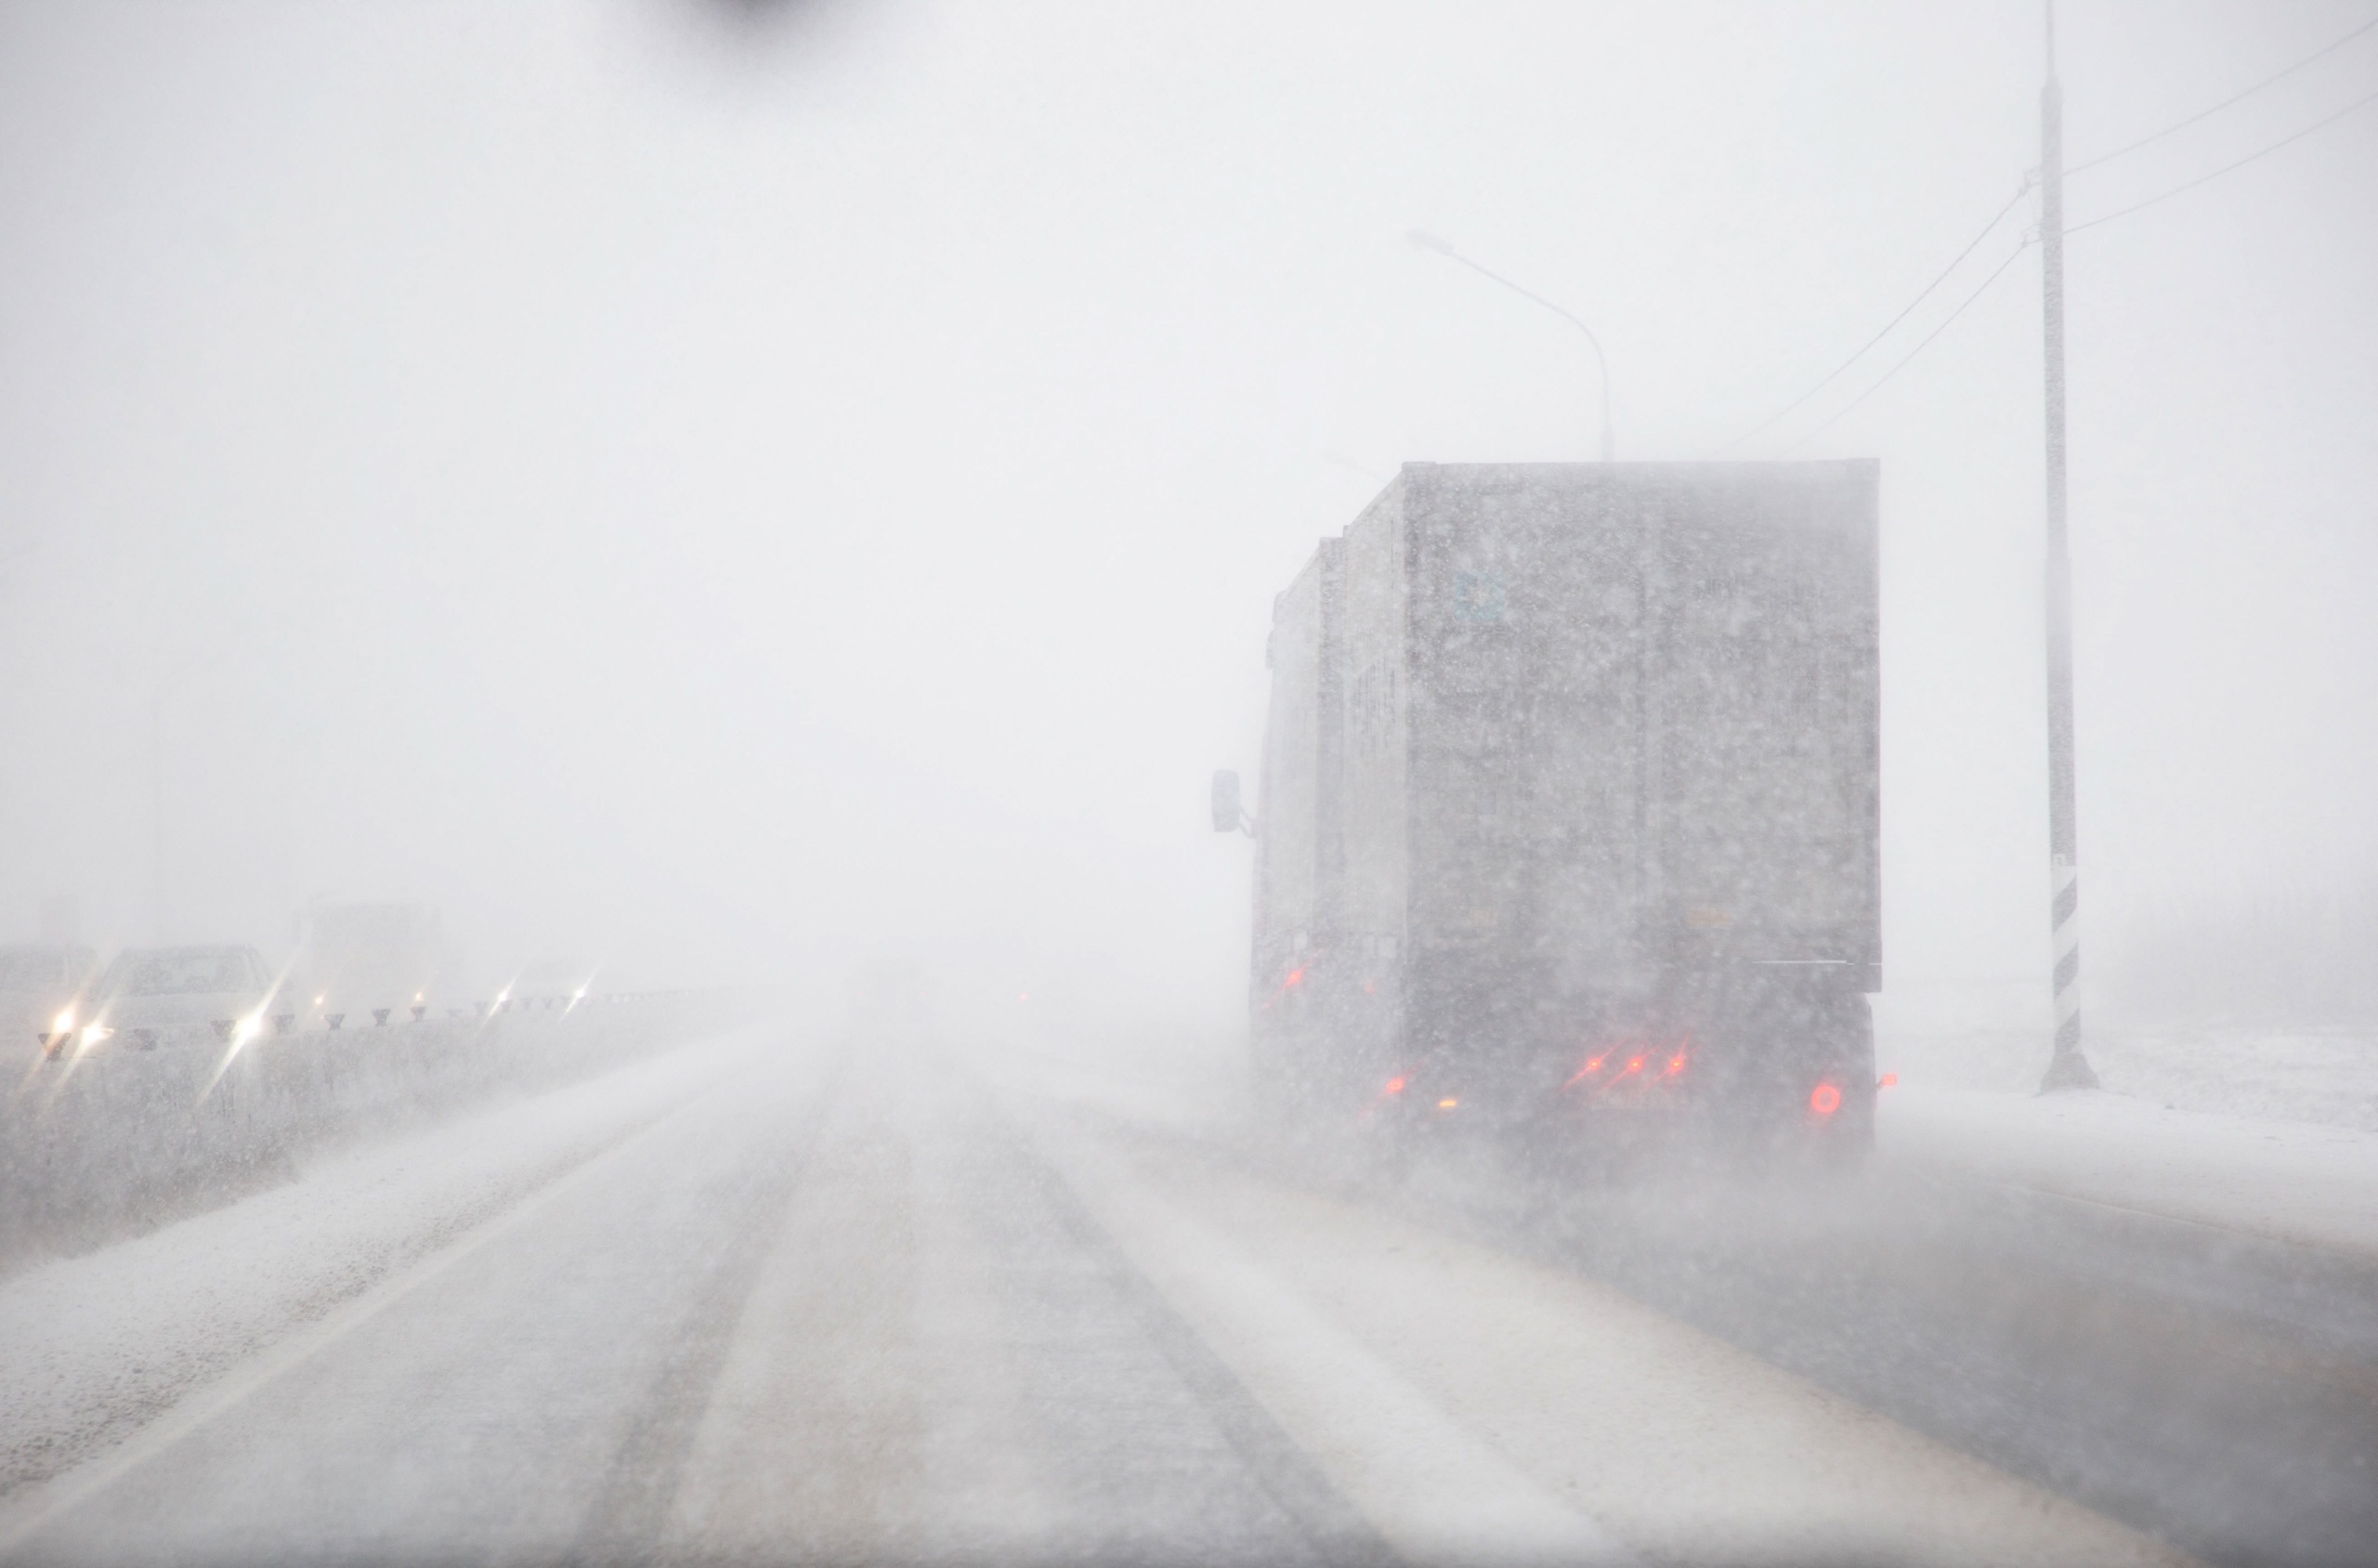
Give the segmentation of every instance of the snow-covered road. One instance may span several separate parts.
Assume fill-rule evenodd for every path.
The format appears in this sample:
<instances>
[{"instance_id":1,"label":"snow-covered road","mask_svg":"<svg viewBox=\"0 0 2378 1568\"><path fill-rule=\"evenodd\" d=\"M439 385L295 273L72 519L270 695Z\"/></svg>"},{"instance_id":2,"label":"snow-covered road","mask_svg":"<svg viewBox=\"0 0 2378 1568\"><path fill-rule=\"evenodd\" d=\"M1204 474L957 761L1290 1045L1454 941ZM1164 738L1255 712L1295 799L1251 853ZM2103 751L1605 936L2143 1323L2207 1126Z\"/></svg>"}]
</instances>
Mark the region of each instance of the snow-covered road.
<instances>
[{"instance_id":1,"label":"snow-covered road","mask_svg":"<svg viewBox=\"0 0 2378 1568\"><path fill-rule=\"evenodd\" d=\"M1505 1207L1480 1168L1437 1173L1387 1196L1316 1175L1225 1130L1155 1126L1027 1076L916 1046L796 1044L764 1035L711 1043L319 1163L296 1182L114 1248L0 1281L0 1559L33 1562L327 1561L1870 1561L2144 1563L2210 1558L2343 1561L2378 1533L2369 1467L2378 1449L2378 1336L2270 1239L2215 1254L2127 1221L1884 1164L1862 1187L1820 1193L1653 1190Z\"/></svg>"}]
</instances>

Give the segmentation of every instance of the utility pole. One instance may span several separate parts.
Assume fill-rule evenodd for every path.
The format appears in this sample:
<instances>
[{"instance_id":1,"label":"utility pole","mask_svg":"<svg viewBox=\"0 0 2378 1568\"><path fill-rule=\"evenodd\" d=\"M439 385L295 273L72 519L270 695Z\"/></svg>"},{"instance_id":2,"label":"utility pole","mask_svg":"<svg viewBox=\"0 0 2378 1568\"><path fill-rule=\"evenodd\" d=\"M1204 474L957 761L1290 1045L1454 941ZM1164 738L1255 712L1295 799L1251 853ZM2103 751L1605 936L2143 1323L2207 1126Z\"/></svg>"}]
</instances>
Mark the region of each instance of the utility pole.
<instances>
[{"instance_id":1,"label":"utility pole","mask_svg":"<svg viewBox=\"0 0 2378 1568\"><path fill-rule=\"evenodd\" d=\"M2097 1087L2097 1080L2081 1050L2077 859L2071 587L2067 521L2067 463L2060 85L2056 72L2053 0L2046 0L2046 75L2042 96L2042 224L2045 434L2046 659L2055 1035L2042 1091Z\"/></svg>"}]
</instances>

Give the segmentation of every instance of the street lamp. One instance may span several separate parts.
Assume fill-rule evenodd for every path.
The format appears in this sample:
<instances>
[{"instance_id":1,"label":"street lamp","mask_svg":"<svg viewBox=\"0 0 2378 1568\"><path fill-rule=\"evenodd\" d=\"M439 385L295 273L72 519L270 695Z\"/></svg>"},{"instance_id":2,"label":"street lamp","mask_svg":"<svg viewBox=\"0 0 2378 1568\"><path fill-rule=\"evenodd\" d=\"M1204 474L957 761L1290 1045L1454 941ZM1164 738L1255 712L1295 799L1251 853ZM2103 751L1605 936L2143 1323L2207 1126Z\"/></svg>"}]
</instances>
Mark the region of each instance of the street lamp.
<instances>
[{"instance_id":1,"label":"street lamp","mask_svg":"<svg viewBox=\"0 0 2378 1568\"><path fill-rule=\"evenodd\" d=\"M1600 460L1605 464L1614 461L1614 448L1611 418L1611 390L1606 357L1593 331L1575 314L1461 254L1447 241L1416 229L1407 232L1407 240L1417 248L1435 254L1468 268L1561 317L1583 334L1594 354L1601 375L1601 407Z\"/></svg>"}]
</instances>

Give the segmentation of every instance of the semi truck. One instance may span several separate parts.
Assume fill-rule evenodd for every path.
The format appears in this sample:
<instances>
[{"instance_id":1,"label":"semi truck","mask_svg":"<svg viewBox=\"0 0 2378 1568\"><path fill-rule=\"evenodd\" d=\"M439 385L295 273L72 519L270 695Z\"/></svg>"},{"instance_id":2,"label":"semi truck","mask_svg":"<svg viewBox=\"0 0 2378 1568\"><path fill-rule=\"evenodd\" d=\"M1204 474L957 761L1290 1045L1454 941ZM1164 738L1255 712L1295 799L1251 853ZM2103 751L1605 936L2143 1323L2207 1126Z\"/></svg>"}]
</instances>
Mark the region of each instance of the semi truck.
<instances>
[{"instance_id":1,"label":"semi truck","mask_svg":"<svg viewBox=\"0 0 2378 1568\"><path fill-rule=\"evenodd\" d=\"M1268 649L1271 694L1256 810L1243 808L1235 774L1214 779L1214 827L1255 835L1250 1052L1260 1098L1288 1116L1392 1130L1400 1142L1461 1127L1612 1156L1673 1140L1747 1152L1798 1149L1853 1161L1871 1144L1875 1085L1869 995L1880 988L1877 464L1849 462L1407 465L1339 537L1325 540L1274 604Z\"/></svg>"}]
</instances>

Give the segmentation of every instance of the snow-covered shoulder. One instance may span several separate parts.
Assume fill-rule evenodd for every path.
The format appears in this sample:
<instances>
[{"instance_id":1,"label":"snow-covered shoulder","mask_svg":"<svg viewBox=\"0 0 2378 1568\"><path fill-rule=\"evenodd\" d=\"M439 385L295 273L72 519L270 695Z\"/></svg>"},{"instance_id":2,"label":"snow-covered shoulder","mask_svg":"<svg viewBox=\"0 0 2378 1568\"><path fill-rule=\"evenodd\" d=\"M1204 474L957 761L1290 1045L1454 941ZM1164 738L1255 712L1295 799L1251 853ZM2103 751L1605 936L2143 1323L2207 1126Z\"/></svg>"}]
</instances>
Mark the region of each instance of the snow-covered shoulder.
<instances>
[{"instance_id":1,"label":"snow-covered shoulder","mask_svg":"<svg viewBox=\"0 0 2378 1568\"><path fill-rule=\"evenodd\" d=\"M1884 1161L1932 1166L2036 1191L2378 1258L2378 1133L2332 1125L2174 1108L2109 1091L2043 1094L1902 1084L1885 1092L1878 1114L1877 1152Z\"/></svg>"}]
</instances>

